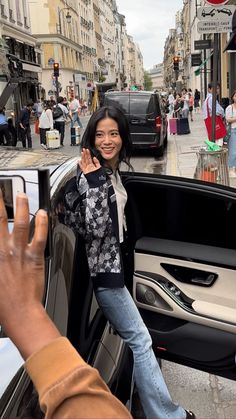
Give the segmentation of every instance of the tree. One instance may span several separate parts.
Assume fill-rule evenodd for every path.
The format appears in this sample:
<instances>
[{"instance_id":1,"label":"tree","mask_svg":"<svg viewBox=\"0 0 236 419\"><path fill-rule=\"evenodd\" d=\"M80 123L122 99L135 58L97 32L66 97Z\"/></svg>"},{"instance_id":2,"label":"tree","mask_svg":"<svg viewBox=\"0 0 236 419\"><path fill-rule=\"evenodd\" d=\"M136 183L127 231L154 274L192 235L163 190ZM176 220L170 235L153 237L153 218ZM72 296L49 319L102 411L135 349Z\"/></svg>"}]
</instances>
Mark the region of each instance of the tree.
<instances>
[{"instance_id":1,"label":"tree","mask_svg":"<svg viewBox=\"0 0 236 419\"><path fill-rule=\"evenodd\" d=\"M153 86L152 80L150 74L146 71L144 71L144 89L148 91L152 90L152 86Z\"/></svg>"}]
</instances>

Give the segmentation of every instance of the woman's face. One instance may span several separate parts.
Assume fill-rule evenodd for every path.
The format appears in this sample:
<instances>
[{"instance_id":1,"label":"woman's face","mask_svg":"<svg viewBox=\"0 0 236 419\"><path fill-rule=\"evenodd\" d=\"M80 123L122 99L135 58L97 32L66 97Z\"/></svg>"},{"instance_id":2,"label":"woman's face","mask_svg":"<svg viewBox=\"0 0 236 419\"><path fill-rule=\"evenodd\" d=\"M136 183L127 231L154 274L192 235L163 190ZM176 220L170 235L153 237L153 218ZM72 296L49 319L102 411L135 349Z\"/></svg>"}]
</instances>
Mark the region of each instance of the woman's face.
<instances>
[{"instance_id":1,"label":"woman's face","mask_svg":"<svg viewBox=\"0 0 236 419\"><path fill-rule=\"evenodd\" d=\"M119 154L122 147L122 140L120 136L117 122L113 119L108 117L99 121L96 128L95 139L95 147L100 153L104 160L107 161L112 169L116 169L119 159Z\"/></svg>"},{"instance_id":2,"label":"woman's face","mask_svg":"<svg viewBox=\"0 0 236 419\"><path fill-rule=\"evenodd\" d=\"M236 103L236 91L233 96L233 102Z\"/></svg>"}]
</instances>

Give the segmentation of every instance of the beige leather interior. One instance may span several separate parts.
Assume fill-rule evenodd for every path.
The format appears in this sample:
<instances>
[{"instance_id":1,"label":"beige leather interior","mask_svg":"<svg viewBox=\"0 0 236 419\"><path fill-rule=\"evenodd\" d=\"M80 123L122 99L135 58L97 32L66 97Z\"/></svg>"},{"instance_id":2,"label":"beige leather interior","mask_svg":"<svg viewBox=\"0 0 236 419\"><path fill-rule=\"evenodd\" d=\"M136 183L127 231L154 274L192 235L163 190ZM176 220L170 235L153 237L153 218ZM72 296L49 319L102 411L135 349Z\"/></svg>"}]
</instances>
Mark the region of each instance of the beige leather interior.
<instances>
[{"instance_id":1,"label":"beige leather interior","mask_svg":"<svg viewBox=\"0 0 236 419\"><path fill-rule=\"evenodd\" d=\"M137 306L153 311L165 314L192 322L220 329L231 332L236 333L236 276L234 270L197 263L191 261L181 260L139 253L135 253L135 271L144 271L159 274L166 278L178 287L186 295L195 301L192 306L196 313L192 313L182 307L173 299L155 282L147 279L139 278L134 275L134 286L133 293ZM160 263L166 263L203 270L210 271L218 274L218 278L211 287L206 287L182 283L176 280L161 267ZM171 309L161 307L152 307L149 305L138 302L136 296L136 289L137 283L147 285L153 289L167 304Z\"/></svg>"}]
</instances>

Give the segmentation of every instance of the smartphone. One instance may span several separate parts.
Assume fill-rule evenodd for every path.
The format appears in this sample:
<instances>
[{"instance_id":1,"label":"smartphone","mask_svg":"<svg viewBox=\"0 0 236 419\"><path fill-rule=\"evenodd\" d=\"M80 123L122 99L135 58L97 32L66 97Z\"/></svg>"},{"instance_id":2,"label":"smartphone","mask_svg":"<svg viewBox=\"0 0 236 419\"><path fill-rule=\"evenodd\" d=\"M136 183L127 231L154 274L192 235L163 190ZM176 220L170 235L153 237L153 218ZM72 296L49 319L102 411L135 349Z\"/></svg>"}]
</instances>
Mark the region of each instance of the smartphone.
<instances>
[{"instance_id":1,"label":"smartphone","mask_svg":"<svg viewBox=\"0 0 236 419\"><path fill-rule=\"evenodd\" d=\"M7 213L8 219L9 221L13 221L14 219L16 207L16 195L20 192L25 192L25 184L24 179L20 176L0 176L0 187L2 191L3 198L5 205Z\"/></svg>"}]
</instances>

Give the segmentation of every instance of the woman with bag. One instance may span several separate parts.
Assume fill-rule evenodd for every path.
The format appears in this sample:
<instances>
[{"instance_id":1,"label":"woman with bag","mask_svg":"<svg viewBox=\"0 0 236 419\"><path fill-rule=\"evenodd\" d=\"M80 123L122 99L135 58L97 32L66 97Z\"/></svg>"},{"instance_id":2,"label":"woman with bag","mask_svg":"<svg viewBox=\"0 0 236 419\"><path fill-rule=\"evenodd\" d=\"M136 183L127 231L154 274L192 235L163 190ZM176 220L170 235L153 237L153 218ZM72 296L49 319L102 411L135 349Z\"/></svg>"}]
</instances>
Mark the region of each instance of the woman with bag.
<instances>
[{"instance_id":1,"label":"woman with bag","mask_svg":"<svg viewBox=\"0 0 236 419\"><path fill-rule=\"evenodd\" d=\"M228 154L229 176L232 177L236 178L236 89L232 94L231 98L232 104L227 107L226 110L226 120L229 125L230 123L230 134L228 142Z\"/></svg>"},{"instance_id":2,"label":"woman with bag","mask_svg":"<svg viewBox=\"0 0 236 419\"><path fill-rule=\"evenodd\" d=\"M40 143L42 148L47 149L46 140L46 132L50 130L53 130L53 118L50 102L46 101L45 106L41 115L39 119L39 125Z\"/></svg>"}]
</instances>

